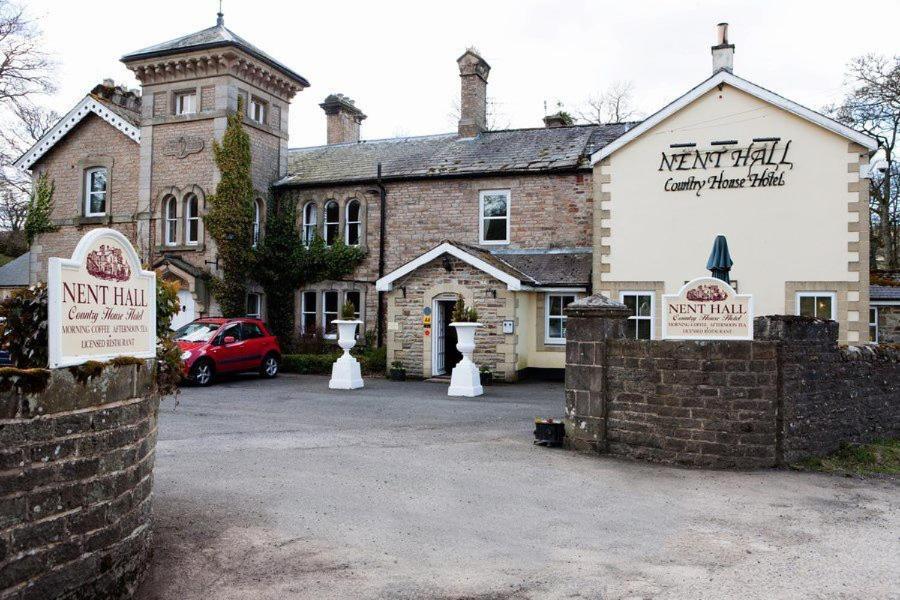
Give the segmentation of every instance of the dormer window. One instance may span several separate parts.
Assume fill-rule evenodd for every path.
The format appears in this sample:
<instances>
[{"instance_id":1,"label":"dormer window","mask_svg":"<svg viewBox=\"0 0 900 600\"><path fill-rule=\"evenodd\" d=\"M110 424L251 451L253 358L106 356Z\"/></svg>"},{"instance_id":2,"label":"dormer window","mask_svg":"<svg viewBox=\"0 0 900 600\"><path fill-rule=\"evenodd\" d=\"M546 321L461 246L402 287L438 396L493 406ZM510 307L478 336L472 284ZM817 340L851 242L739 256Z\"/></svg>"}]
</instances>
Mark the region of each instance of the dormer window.
<instances>
[{"instance_id":1,"label":"dormer window","mask_svg":"<svg viewBox=\"0 0 900 600\"><path fill-rule=\"evenodd\" d=\"M183 92L175 94L175 115L187 115L196 113L196 93L192 91L193 92Z\"/></svg>"},{"instance_id":2,"label":"dormer window","mask_svg":"<svg viewBox=\"0 0 900 600\"><path fill-rule=\"evenodd\" d=\"M249 118L257 123L266 124L267 112L268 107L266 102L256 97L251 97L249 108Z\"/></svg>"},{"instance_id":3,"label":"dormer window","mask_svg":"<svg viewBox=\"0 0 900 600\"><path fill-rule=\"evenodd\" d=\"M88 169L85 173L85 192L84 196L85 200L84 213L87 217L101 216L105 215L107 209L106 205L108 182L108 173L106 168L100 167Z\"/></svg>"}]
</instances>

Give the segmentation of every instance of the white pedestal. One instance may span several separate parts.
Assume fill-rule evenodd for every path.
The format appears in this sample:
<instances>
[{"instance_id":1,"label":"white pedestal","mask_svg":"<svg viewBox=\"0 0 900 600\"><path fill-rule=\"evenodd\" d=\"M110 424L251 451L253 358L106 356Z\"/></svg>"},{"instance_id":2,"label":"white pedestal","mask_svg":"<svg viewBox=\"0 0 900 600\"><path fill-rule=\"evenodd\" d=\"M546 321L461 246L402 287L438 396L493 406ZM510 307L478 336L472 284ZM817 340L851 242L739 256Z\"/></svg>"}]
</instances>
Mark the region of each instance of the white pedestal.
<instances>
[{"instance_id":1,"label":"white pedestal","mask_svg":"<svg viewBox=\"0 0 900 600\"><path fill-rule=\"evenodd\" d=\"M449 323L456 329L458 342L457 347L463 357L457 365L452 369L451 381L447 396L466 397L475 397L483 394L483 389L480 383L480 374L477 365L471 360L475 347L475 331L483 325L478 323L460 322Z\"/></svg>"},{"instance_id":2,"label":"white pedestal","mask_svg":"<svg viewBox=\"0 0 900 600\"><path fill-rule=\"evenodd\" d=\"M329 389L355 389L362 388L364 384L361 375L361 369L358 361L345 350L345 354L338 358L333 365L331 378L329 384Z\"/></svg>"},{"instance_id":3,"label":"white pedestal","mask_svg":"<svg viewBox=\"0 0 900 600\"><path fill-rule=\"evenodd\" d=\"M355 320L334 320L338 327L339 337L338 343L344 354L338 358L333 365L331 379L329 383L329 389L357 389L363 387L360 364L349 352L354 346L356 342L355 337L356 327L362 322Z\"/></svg>"},{"instance_id":4,"label":"white pedestal","mask_svg":"<svg viewBox=\"0 0 900 600\"><path fill-rule=\"evenodd\" d=\"M448 390L448 396L467 397L475 397L483 394L483 389L480 383L480 375L478 367L468 358L464 357L452 371L450 386Z\"/></svg>"}]
</instances>

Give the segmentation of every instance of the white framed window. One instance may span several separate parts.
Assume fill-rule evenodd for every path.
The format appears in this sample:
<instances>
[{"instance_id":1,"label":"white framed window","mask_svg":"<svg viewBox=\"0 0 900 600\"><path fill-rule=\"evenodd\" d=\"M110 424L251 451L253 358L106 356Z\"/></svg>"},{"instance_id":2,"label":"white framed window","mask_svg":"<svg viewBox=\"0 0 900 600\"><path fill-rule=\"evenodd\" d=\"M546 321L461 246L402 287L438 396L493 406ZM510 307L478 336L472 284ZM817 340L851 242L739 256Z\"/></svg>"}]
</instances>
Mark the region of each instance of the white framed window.
<instances>
[{"instance_id":1,"label":"white framed window","mask_svg":"<svg viewBox=\"0 0 900 600\"><path fill-rule=\"evenodd\" d=\"M339 291L326 291L322 293L323 319L323 329L324 337L331 339L336 337L337 333L336 325L332 322L338 318L339 312Z\"/></svg>"},{"instance_id":2,"label":"white framed window","mask_svg":"<svg viewBox=\"0 0 900 600\"><path fill-rule=\"evenodd\" d=\"M316 332L317 314L317 292L313 291L306 291L302 293L301 316L301 331L305 334L310 334Z\"/></svg>"},{"instance_id":3,"label":"white framed window","mask_svg":"<svg viewBox=\"0 0 900 600\"><path fill-rule=\"evenodd\" d=\"M258 199L254 201L254 213L252 239L252 247L256 248L259 244L261 233L261 222L263 209L262 200Z\"/></svg>"},{"instance_id":4,"label":"white framed window","mask_svg":"<svg viewBox=\"0 0 900 600\"><path fill-rule=\"evenodd\" d=\"M329 246L333 245L339 237L340 227L339 221L340 217L340 212L338 203L332 200L325 204L324 234L325 244Z\"/></svg>"},{"instance_id":5,"label":"white framed window","mask_svg":"<svg viewBox=\"0 0 900 600\"><path fill-rule=\"evenodd\" d=\"M545 344L565 344L565 339L567 318L564 311L565 307L576 300L577 295L573 293L548 293L545 300Z\"/></svg>"},{"instance_id":6,"label":"white framed window","mask_svg":"<svg viewBox=\"0 0 900 600\"><path fill-rule=\"evenodd\" d=\"M303 219L302 238L305 245L309 246L316 236L317 220L317 205L313 202L309 202L304 206L303 213Z\"/></svg>"},{"instance_id":7,"label":"white framed window","mask_svg":"<svg viewBox=\"0 0 900 600\"><path fill-rule=\"evenodd\" d=\"M345 241L347 245L356 246L360 245L361 229L361 205L358 200L354 199L346 205L345 230Z\"/></svg>"},{"instance_id":8,"label":"white framed window","mask_svg":"<svg viewBox=\"0 0 900 600\"><path fill-rule=\"evenodd\" d=\"M836 320L836 292L798 292L796 296L796 306L797 314L801 316L820 318L823 319Z\"/></svg>"},{"instance_id":9,"label":"white framed window","mask_svg":"<svg viewBox=\"0 0 900 600\"><path fill-rule=\"evenodd\" d=\"M619 299L629 309L630 313L626 326L626 334L628 338L652 340L654 336L655 294L651 292L622 292Z\"/></svg>"},{"instance_id":10,"label":"white framed window","mask_svg":"<svg viewBox=\"0 0 900 600\"><path fill-rule=\"evenodd\" d=\"M189 92L181 92L175 94L175 114L178 115L196 114L196 92L191 91Z\"/></svg>"},{"instance_id":11,"label":"white framed window","mask_svg":"<svg viewBox=\"0 0 900 600\"><path fill-rule=\"evenodd\" d=\"M177 212L177 201L175 197L171 196L167 196L164 204L165 230L165 245L170 246L176 246L178 241L177 234L178 217Z\"/></svg>"},{"instance_id":12,"label":"white framed window","mask_svg":"<svg viewBox=\"0 0 900 600\"><path fill-rule=\"evenodd\" d=\"M199 202L198 198L195 194L191 193L185 197L184 207L185 205L185 228L186 244L191 245L197 245L199 242L199 226L200 222L199 209Z\"/></svg>"},{"instance_id":13,"label":"white framed window","mask_svg":"<svg viewBox=\"0 0 900 600\"><path fill-rule=\"evenodd\" d=\"M479 235L481 244L508 244L510 240L510 190L486 190L479 193Z\"/></svg>"},{"instance_id":14,"label":"white framed window","mask_svg":"<svg viewBox=\"0 0 900 600\"><path fill-rule=\"evenodd\" d=\"M869 311L869 340L874 343L879 343L879 338L878 324L879 318L879 310L877 306L870 306Z\"/></svg>"},{"instance_id":15,"label":"white framed window","mask_svg":"<svg viewBox=\"0 0 900 600\"><path fill-rule=\"evenodd\" d=\"M87 217L105 215L107 210L108 172L103 166L86 170L84 184L85 191L84 196L85 200L84 213Z\"/></svg>"},{"instance_id":16,"label":"white framed window","mask_svg":"<svg viewBox=\"0 0 900 600\"><path fill-rule=\"evenodd\" d=\"M247 294L247 307L246 316L252 318L261 318L261 294L252 292Z\"/></svg>"},{"instance_id":17,"label":"white framed window","mask_svg":"<svg viewBox=\"0 0 900 600\"><path fill-rule=\"evenodd\" d=\"M256 97L252 96L249 105L248 115L251 120L264 125L266 122L268 107L266 102Z\"/></svg>"}]
</instances>

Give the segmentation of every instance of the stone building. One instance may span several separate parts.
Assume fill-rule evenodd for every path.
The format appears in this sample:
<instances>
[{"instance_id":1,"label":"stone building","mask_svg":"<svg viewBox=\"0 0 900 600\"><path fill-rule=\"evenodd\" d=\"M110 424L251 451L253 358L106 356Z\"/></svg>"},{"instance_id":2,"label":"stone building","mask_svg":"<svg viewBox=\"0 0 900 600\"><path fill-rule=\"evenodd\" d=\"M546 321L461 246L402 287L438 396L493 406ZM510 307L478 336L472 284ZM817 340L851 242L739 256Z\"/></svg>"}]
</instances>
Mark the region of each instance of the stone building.
<instances>
[{"instance_id":1,"label":"stone building","mask_svg":"<svg viewBox=\"0 0 900 600\"><path fill-rule=\"evenodd\" d=\"M327 145L288 149L288 117L291 98L310 84L301 76L225 28L221 14L214 27L128 54L122 60L142 84L137 92L106 82L96 87L16 164L35 173L47 172L56 183L55 233L40 235L31 249L32 280L45 278L47 256L67 256L86 230L103 224L123 231L162 276L180 281L183 310L176 324L218 311L203 282L220 269L215 245L203 229L206 199L219 180L211 148L242 99L252 145L257 235L265 236L265 212L270 200L295 203L301 239L308 242L315 236L364 247L367 256L349 277L296 290L295 307L297 334L334 335L332 323L346 301L354 305L366 330L387 347L389 361L401 361L412 375L427 377L446 375L456 362L449 308L460 296L478 310L481 322L475 359L502 379L514 380L524 372L564 368L565 305L598 290L633 306L631 330L635 337L658 337L661 296L700 273L715 233L727 234L737 261L733 274L741 292L758 295L757 314L807 312L839 320L843 342L867 341L868 259L866 162L874 141L732 74L733 49L724 34L713 49L714 75L643 122L569 126L563 115L545 117L545 128L488 131L486 103L490 64L472 49L459 56L460 118L455 133L375 140L361 139L364 110L343 94L329 94L322 103ZM708 172L694 165L735 154L764 164L776 155L786 162L773 173L758 171L748 162L740 179L731 167ZM726 180L758 178L759 188L691 189L716 176ZM263 291L250 282L247 313L266 317Z\"/></svg>"}]
</instances>

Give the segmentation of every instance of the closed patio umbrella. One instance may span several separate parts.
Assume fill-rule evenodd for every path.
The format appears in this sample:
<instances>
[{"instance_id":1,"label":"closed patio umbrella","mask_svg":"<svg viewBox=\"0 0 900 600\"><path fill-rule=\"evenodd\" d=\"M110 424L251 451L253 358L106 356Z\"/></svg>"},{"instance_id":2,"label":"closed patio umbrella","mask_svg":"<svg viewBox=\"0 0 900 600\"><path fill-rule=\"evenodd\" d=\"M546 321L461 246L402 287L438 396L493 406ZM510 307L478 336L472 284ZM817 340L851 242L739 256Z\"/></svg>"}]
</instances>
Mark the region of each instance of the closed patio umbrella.
<instances>
[{"instance_id":1,"label":"closed patio umbrella","mask_svg":"<svg viewBox=\"0 0 900 600\"><path fill-rule=\"evenodd\" d=\"M717 278L729 283L729 273L733 263L732 259L729 252L727 241L724 235L718 235L715 239L711 253L707 263L707 269L711 271L712 277Z\"/></svg>"}]
</instances>

